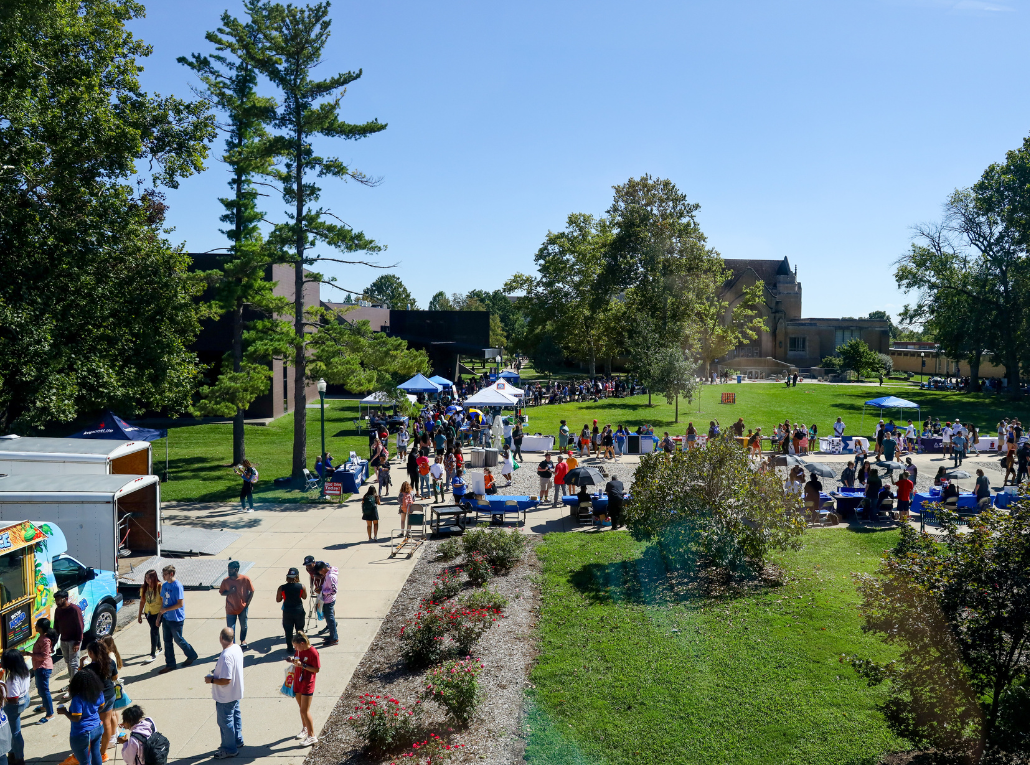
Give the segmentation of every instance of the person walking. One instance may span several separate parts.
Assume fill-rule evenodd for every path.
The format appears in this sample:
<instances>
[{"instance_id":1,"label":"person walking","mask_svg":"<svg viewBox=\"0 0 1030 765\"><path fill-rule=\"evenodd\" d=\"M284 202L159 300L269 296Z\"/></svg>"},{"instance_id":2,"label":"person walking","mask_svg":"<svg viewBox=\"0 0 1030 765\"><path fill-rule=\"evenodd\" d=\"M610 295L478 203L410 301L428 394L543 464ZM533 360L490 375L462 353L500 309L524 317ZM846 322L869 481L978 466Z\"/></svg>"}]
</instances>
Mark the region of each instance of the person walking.
<instances>
[{"instance_id":1,"label":"person walking","mask_svg":"<svg viewBox=\"0 0 1030 765\"><path fill-rule=\"evenodd\" d=\"M546 502L548 499L548 494L550 490L554 468L554 464L551 459L549 452L545 452L544 458L538 465L537 472L539 479L539 493L541 502Z\"/></svg>"},{"instance_id":2,"label":"person walking","mask_svg":"<svg viewBox=\"0 0 1030 765\"><path fill-rule=\"evenodd\" d=\"M513 453L516 459L523 460L524 458L521 451L521 447L524 437L524 433L521 420L517 418L515 427L512 432L512 441L514 448Z\"/></svg>"},{"instance_id":3,"label":"person walking","mask_svg":"<svg viewBox=\"0 0 1030 765\"><path fill-rule=\"evenodd\" d=\"M184 603L184 589L181 583L176 580L176 569L172 564L163 568L162 573L164 580L161 591L163 604L160 615L165 651L165 666L159 670L159 674L164 674L176 668L175 656L173 643L179 646L186 658L182 666L187 667L194 663L198 657L196 652L183 636L183 629L185 616Z\"/></svg>"},{"instance_id":4,"label":"person walking","mask_svg":"<svg viewBox=\"0 0 1030 765\"><path fill-rule=\"evenodd\" d=\"M79 666L79 654L84 632L84 624L82 612L78 605L69 601L69 593L62 589L55 593L54 625L59 635L61 651L67 665L69 681L77 673Z\"/></svg>"},{"instance_id":5,"label":"person walking","mask_svg":"<svg viewBox=\"0 0 1030 765\"><path fill-rule=\"evenodd\" d=\"M50 680L54 667L52 655L54 647L59 639L57 631L52 628L51 621L44 616L36 621L35 628L38 636L31 652L32 667L36 686L42 703L32 711L45 714L36 723L41 724L49 722L55 714L50 688Z\"/></svg>"},{"instance_id":6,"label":"person walking","mask_svg":"<svg viewBox=\"0 0 1030 765\"><path fill-rule=\"evenodd\" d=\"M412 449L406 459L406 471L408 478L408 482L413 490L419 486L419 477L418 454L417 449Z\"/></svg>"},{"instance_id":7,"label":"person walking","mask_svg":"<svg viewBox=\"0 0 1030 765\"><path fill-rule=\"evenodd\" d=\"M376 493L375 486L369 486L367 491L362 500L362 518L366 523L368 537L368 541L377 541L379 520L378 507L380 503L380 498Z\"/></svg>"},{"instance_id":8,"label":"person walking","mask_svg":"<svg viewBox=\"0 0 1030 765\"><path fill-rule=\"evenodd\" d=\"M338 588L338 569L330 566L324 562L320 562L317 569L322 577L321 599L323 604L323 612L329 631L328 637L323 642L323 648L334 646L339 643L335 613L335 606Z\"/></svg>"},{"instance_id":9,"label":"person walking","mask_svg":"<svg viewBox=\"0 0 1030 765\"><path fill-rule=\"evenodd\" d=\"M504 447L502 455L501 473L507 482L506 486L510 486L512 482L514 467L514 462L508 447Z\"/></svg>"},{"instance_id":10,"label":"person walking","mask_svg":"<svg viewBox=\"0 0 1030 765\"><path fill-rule=\"evenodd\" d=\"M966 447L966 437L961 431L952 437L952 447L953 463L956 468L961 466L965 457Z\"/></svg>"},{"instance_id":11,"label":"person walking","mask_svg":"<svg viewBox=\"0 0 1030 765\"><path fill-rule=\"evenodd\" d=\"M398 512L400 516L402 534L408 529L407 519L413 505L413 496L411 484L405 480L401 485L398 495Z\"/></svg>"},{"instance_id":12,"label":"person walking","mask_svg":"<svg viewBox=\"0 0 1030 765\"><path fill-rule=\"evenodd\" d=\"M240 703L244 696L243 650L235 644L235 633L230 627L223 627L219 634L219 641L222 647L214 671L205 676L205 683L212 685L212 695L216 708L216 719L221 735L221 746L213 755L214 759L234 758L244 743L242 733L242 723Z\"/></svg>"},{"instance_id":13,"label":"person walking","mask_svg":"<svg viewBox=\"0 0 1030 765\"><path fill-rule=\"evenodd\" d=\"M279 586L276 595L276 602L282 604L282 624L286 638L286 651L291 650L294 631L301 632L305 626L305 601L308 596L304 586L300 582L299 570L295 567L291 567L287 573L285 583Z\"/></svg>"},{"instance_id":14,"label":"person walking","mask_svg":"<svg viewBox=\"0 0 1030 765\"><path fill-rule=\"evenodd\" d=\"M58 705L56 712L70 719L69 744L73 754L80 765L101 765L102 761L101 741L103 732L99 714L99 710L104 701L102 680L93 672L82 670L76 672L69 682L70 703L67 707Z\"/></svg>"},{"instance_id":15,"label":"person walking","mask_svg":"<svg viewBox=\"0 0 1030 765\"><path fill-rule=\"evenodd\" d=\"M607 424L602 433L602 444L605 459L614 460L615 456L614 447L614 435L610 424Z\"/></svg>"},{"instance_id":16,"label":"person walking","mask_svg":"<svg viewBox=\"0 0 1030 765\"><path fill-rule=\"evenodd\" d=\"M11 731L11 748L8 760L9 765L24 765L24 752L25 744L21 729L21 716L29 705L30 697L31 674L19 649L9 648L0 655L0 665L6 690L6 696L3 706L3 712L7 716Z\"/></svg>"},{"instance_id":17,"label":"person walking","mask_svg":"<svg viewBox=\"0 0 1030 765\"><path fill-rule=\"evenodd\" d=\"M292 637L292 644L295 652L293 657L289 660L294 667L294 676L293 689L298 706L303 729L296 737L305 747L314 745L318 741L314 733L314 725L310 710L311 701L314 693L316 676L320 669L320 656L303 632L299 631Z\"/></svg>"},{"instance_id":18,"label":"person walking","mask_svg":"<svg viewBox=\"0 0 1030 765\"><path fill-rule=\"evenodd\" d=\"M161 585L156 569L151 569L146 572L143 584L140 589L139 609L137 621L142 624L144 616L146 616L150 632L150 658L144 659L143 664L148 664L154 661L161 650L161 644L159 627L162 607Z\"/></svg>"},{"instance_id":19,"label":"person walking","mask_svg":"<svg viewBox=\"0 0 1030 765\"><path fill-rule=\"evenodd\" d=\"M242 463L242 470L240 474L242 482L240 497L241 507L241 512L253 512L254 507L253 496L253 488L258 479L258 471L249 460L244 459ZM247 507L249 501L249 511Z\"/></svg>"},{"instance_id":20,"label":"person walking","mask_svg":"<svg viewBox=\"0 0 1030 765\"><path fill-rule=\"evenodd\" d=\"M247 650L246 635L247 637L249 606L255 594L254 585L248 577L239 574L240 564L239 560L231 560L228 564L227 578L222 581L218 593L226 598L225 606L227 626L236 631L237 620L240 626L239 630L240 650Z\"/></svg>"}]
</instances>

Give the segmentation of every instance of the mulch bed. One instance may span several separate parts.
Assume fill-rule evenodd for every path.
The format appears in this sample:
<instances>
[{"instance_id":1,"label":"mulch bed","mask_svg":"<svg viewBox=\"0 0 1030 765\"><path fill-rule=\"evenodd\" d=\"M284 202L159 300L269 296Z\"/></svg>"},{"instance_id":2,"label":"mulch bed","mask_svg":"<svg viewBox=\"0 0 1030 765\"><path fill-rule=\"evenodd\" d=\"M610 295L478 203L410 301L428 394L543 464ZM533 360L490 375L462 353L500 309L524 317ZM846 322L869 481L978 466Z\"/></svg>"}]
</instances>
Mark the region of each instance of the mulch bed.
<instances>
[{"instance_id":1,"label":"mulch bed","mask_svg":"<svg viewBox=\"0 0 1030 765\"><path fill-rule=\"evenodd\" d=\"M479 678L483 698L469 727L455 730L440 707L427 702L424 719L426 733L436 733L449 743L465 745L448 760L455 765L471 763L521 764L524 745L522 730L524 693L536 652L535 626L539 615L539 575L541 568L535 549L541 538L531 534L523 561L506 575L493 577L487 585L505 596L509 601L504 618L489 629L477 643L474 656L486 666ZM433 579L444 569L460 565L461 559L445 562L438 559L436 551L439 540L430 540L423 548L422 554L319 736L319 741L307 758L306 765L374 765L400 761L399 756L370 758L360 749L361 743L347 720L361 694L370 693L394 697L407 707L415 703L427 670L409 670L401 658L400 632L405 620L417 613L421 599L431 592Z\"/></svg>"}]
</instances>

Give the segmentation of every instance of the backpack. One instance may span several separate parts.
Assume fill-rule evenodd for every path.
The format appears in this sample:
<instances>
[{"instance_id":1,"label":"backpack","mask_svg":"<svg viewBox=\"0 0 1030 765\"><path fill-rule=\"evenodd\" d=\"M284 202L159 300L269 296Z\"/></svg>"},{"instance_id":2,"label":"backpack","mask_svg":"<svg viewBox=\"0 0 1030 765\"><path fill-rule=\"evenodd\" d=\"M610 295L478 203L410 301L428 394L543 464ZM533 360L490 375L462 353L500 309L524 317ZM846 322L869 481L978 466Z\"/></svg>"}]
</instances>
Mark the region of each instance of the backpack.
<instances>
[{"instance_id":1,"label":"backpack","mask_svg":"<svg viewBox=\"0 0 1030 765\"><path fill-rule=\"evenodd\" d=\"M151 727L151 734L148 738L134 732L131 734L141 745L144 757L144 765L167 765L170 743L164 735L157 731L152 721L148 720Z\"/></svg>"},{"instance_id":2,"label":"backpack","mask_svg":"<svg viewBox=\"0 0 1030 765\"><path fill-rule=\"evenodd\" d=\"M419 464L418 469L419 474L423 476L428 475L430 471L430 467L428 461L426 461Z\"/></svg>"}]
</instances>

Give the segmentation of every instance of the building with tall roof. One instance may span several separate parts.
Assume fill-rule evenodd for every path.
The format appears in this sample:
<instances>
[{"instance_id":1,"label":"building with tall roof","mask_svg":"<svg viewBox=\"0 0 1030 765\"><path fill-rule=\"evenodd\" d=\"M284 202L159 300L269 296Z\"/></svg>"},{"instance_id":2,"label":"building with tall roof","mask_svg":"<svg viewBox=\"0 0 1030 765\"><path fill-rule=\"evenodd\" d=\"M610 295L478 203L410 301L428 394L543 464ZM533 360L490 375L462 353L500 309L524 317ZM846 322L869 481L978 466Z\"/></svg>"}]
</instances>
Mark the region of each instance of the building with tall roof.
<instances>
[{"instance_id":1,"label":"building with tall roof","mask_svg":"<svg viewBox=\"0 0 1030 765\"><path fill-rule=\"evenodd\" d=\"M728 303L727 316L743 297L744 290L756 284L762 283L762 300L758 308L765 325L754 340L737 348L715 364L717 368L734 370L753 377L762 377L793 370L806 370L820 367L822 359L835 353L836 348L854 338L862 339L875 351L887 354L890 348L889 325L887 320L843 318L804 318L802 310L802 286L798 278L796 267L792 269L788 257L781 260L725 259L724 264L733 273L723 286L722 298Z\"/></svg>"}]
</instances>

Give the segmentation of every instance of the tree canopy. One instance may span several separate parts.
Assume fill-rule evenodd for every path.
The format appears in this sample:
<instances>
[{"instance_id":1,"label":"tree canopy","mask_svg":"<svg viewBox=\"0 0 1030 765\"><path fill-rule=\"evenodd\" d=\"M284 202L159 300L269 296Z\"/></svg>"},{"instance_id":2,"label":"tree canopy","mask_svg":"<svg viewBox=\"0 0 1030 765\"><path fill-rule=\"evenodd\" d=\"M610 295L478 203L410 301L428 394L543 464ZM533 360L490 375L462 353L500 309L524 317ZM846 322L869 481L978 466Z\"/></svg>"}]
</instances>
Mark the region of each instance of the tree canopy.
<instances>
[{"instance_id":1,"label":"tree canopy","mask_svg":"<svg viewBox=\"0 0 1030 765\"><path fill-rule=\"evenodd\" d=\"M394 274L384 274L373 281L364 291L364 298L372 302L382 304L392 309L401 310L417 310L418 305L399 277Z\"/></svg>"}]
</instances>

